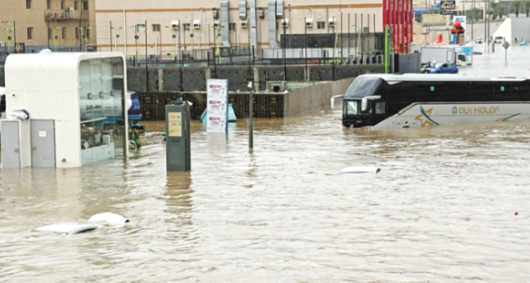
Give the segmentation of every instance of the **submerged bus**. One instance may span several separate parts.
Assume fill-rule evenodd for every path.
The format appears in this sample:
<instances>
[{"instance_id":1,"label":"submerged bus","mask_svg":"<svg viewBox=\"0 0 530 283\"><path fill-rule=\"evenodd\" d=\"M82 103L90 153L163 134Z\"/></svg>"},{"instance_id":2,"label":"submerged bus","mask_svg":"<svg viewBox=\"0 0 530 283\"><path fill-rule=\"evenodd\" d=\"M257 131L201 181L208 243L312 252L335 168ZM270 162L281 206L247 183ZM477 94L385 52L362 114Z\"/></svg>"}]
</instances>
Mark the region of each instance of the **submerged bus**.
<instances>
[{"instance_id":1,"label":"submerged bus","mask_svg":"<svg viewBox=\"0 0 530 283\"><path fill-rule=\"evenodd\" d=\"M370 74L360 76L354 80L343 97L343 115L342 120L343 126L350 128L360 128L367 127L376 129L422 127L431 126L516 120L530 119L530 78L502 77L496 78L430 74L408 74L402 75Z\"/></svg>"}]
</instances>

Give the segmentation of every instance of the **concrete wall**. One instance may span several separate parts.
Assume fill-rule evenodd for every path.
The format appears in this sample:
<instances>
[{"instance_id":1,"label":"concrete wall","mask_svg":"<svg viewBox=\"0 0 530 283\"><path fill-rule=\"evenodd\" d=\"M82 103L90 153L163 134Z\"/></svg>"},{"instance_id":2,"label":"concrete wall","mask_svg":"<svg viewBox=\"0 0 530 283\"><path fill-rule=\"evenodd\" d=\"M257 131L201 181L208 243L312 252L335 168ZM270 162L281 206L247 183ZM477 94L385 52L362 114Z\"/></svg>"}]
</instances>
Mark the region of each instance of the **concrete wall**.
<instances>
[{"instance_id":1,"label":"concrete wall","mask_svg":"<svg viewBox=\"0 0 530 283\"><path fill-rule=\"evenodd\" d=\"M296 115L312 111L323 109L326 107L330 106L330 102L331 96L339 94L344 94L355 78L349 78L338 81L322 83L310 87L298 89L291 91L287 94L285 94L284 103L284 117Z\"/></svg>"},{"instance_id":2,"label":"concrete wall","mask_svg":"<svg viewBox=\"0 0 530 283\"><path fill-rule=\"evenodd\" d=\"M206 79L214 77L215 69L212 67L188 67L182 68L182 78L180 73L181 69L173 67L165 67L161 68L149 68L149 91L181 91L180 87L182 83L182 91L206 91ZM222 79L228 79L230 83L230 90L243 92L247 91L247 84L249 76L257 84L257 90L265 90L267 81L282 81L284 78L284 66L253 66L249 75L248 66L221 66L217 68L217 78ZM331 65L314 65L308 67L309 77L310 81L330 81L356 77L363 74L372 73L381 73L385 70L383 65L338 65L334 67ZM128 67L128 89L136 91L146 91L146 79L144 67ZM305 66L287 66L287 77L288 81L305 81L306 73Z\"/></svg>"},{"instance_id":3,"label":"concrete wall","mask_svg":"<svg viewBox=\"0 0 530 283\"><path fill-rule=\"evenodd\" d=\"M330 103L330 99L332 95L343 94L355 78L350 78L333 82L321 82L309 87L293 90L288 93L255 93L253 97L253 117L260 118L281 118L296 115L329 107ZM157 121L165 119L165 105L173 103L176 98L180 97L193 103L191 110L191 119L199 120L206 107L207 97L207 93L203 91L197 92L188 92L140 92L140 100L143 120L150 121ZM247 118L249 114L248 110L249 100L249 96L248 92L243 92L237 93L231 92L229 95L229 103L232 105L237 118Z\"/></svg>"}]
</instances>

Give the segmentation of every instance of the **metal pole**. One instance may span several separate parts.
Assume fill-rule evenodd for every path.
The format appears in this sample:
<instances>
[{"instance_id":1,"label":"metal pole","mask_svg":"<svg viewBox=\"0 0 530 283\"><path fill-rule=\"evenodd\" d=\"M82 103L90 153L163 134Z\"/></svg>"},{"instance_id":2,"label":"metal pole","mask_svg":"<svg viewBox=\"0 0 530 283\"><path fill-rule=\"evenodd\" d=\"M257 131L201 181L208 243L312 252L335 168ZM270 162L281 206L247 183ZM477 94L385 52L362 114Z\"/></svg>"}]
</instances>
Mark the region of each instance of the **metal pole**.
<instances>
[{"instance_id":1,"label":"metal pole","mask_svg":"<svg viewBox=\"0 0 530 283\"><path fill-rule=\"evenodd\" d=\"M471 38L471 39L473 45L474 36L473 32L474 30L475 14L475 0L472 0L472 8L473 12L472 19Z\"/></svg>"},{"instance_id":2,"label":"metal pole","mask_svg":"<svg viewBox=\"0 0 530 283\"><path fill-rule=\"evenodd\" d=\"M341 12L341 39L340 43L341 41L341 62L342 62L344 57L342 56L344 55L343 50L343 13Z\"/></svg>"},{"instance_id":3,"label":"metal pole","mask_svg":"<svg viewBox=\"0 0 530 283\"><path fill-rule=\"evenodd\" d=\"M14 20L13 25L14 41L15 53L18 53L17 49L16 34L16 23ZM33 37L33 34L32 35Z\"/></svg>"},{"instance_id":4,"label":"metal pole","mask_svg":"<svg viewBox=\"0 0 530 283\"><path fill-rule=\"evenodd\" d=\"M505 65L507 65L507 47L505 50Z\"/></svg>"},{"instance_id":5,"label":"metal pole","mask_svg":"<svg viewBox=\"0 0 530 283\"><path fill-rule=\"evenodd\" d=\"M253 89L252 84L250 81L248 85L249 95L249 153L252 153L253 151Z\"/></svg>"},{"instance_id":6,"label":"metal pole","mask_svg":"<svg viewBox=\"0 0 530 283\"><path fill-rule=\"evenodd\" d=\"M183 66L182 61L182 60L181 58L181 61L179 65L180 80L180 84L179 89L180 91L184 91L183 86L183 79L182 64ZM182 57L182 53L180 56L181 56L182 59Z\"/></svg>"},{"instance_id":7,"label":"metal pole","mask_svg":"<svg viewBox=\"0 0 530 283\"><path fill-rule=\"evenodd\" d=\"M286 27L284 24L284 35L282 43L283 47L284 66L284 81L287 82L287 76L286 59Z\"/></svg>"},{"instance_id":8,"label":"metal pole","mask_svg":"<svg viewBox=\"0 0 530 283\"><path fill-rule=\"evenodd\" d=\"M359 36L356 31L355 41L355 59L356 65L358 62L357 57L358 51L359 53L358 46L358 38ZM361 31L360 30L357 25L357 13L355 13L355 30L357 31Z\"/></svg>"},{"instance_id":9,"label":"metal pole","mask_svg":"<svg viewBox=\"0 0 530 283\"><path fill-rule=\"evenodd\" d=\"M216 53L217 53L216 38L217 34L216 36L217 30L216 32L216 28L214 25L214 39L213 56L214 70L214 74L213 78L217 78L216 69Z\"/></svg>"},{"instance_id":10,"label":"metal pole","mask_svg":"<svg viewBox=\"0 0 530 283\"><path fill-rule=\"evenodd\" d=\"M109 25L110 27L110 37L109 35L110 43L110 48L109 46L111 53L112 51L112 22L111 20Z\"/></svg>"},{"instance_id":11,"label":"metal pole","mask_svg":"<svg viewBox=\"0 0 530 283\"><path fill-rule=\"evenodd\" d=\"M384 29L385 33L385 54L384 52L385 59L384 57L385 63L385 73L388 73L389 54L388 37L388 33L389 29L387 25Z\"/></svg>"},{"instance_id":12,"label":"metal pole","mask_svg":"<svg viewBox=\"0 0 530 283\"><path fill-rule=\"evenodd\" d=\"M180 57L180 64L182 64L182 60L181 45L181 31L182 27L181 26L181 22L179 18L178 35L178 53Z\"/></svg>"},{"instance_id":13,"label":"metal pole","mask_svg":"<svg viewBox=\"0 0 530 283\"><path fill-rule=\"evenodd\" d=\"M304 21L304 40L305 56L305 60L306 74L306 78L305 76L306 81L309 81L308 67L307 56L307 27L305 26L306 24L307 19L305 16ZM312 20L313 22L313 19Z\"/></svg>"},{"instance_id":14,"label":"metal pole","mask_svg":"<svg viewBox=\"0 0 530 283\"><path fill-rule=\"evenodd\" d=\"M363 14L361 14L361 20L360 18L361 24L361 44L361 58L363 59L362 63L365 64L367 63L364 60L364 29Z\"/></svg>"},{"instance_id":15,"label":"metal pole","mask_svg":"<svg viewBox=\"0 0 530 283\"><path fill-rule=\"evenodd\" d=\"M146 62L145 66L146 68L146 92L149 92L149 85L148 62L148 57L147 42L148 44L147 37L147 20L145 20L145 44Z\"/></svg>"},{"instance_id":16,"label":"metal pole","mask_svg":"<svg viewBox=\"0 0 530 283\"><path fill-rule=\"evenodd\" d=\"M348 13L348 61L349 63L350 55L351 48L350 35L350 13Z\"/></svg>"},{"instance_id":17,"label":"metal pole","mask_svg":"<svg viewBox=\"0 0 530 283\"><path fill-rule=\"evenodd\" d=\"M50 32L49 21L47 23L47 35L48 41L47 39L48 44L46 45L48 45L48 49L50 49L50 35L49 37Z\"/></svg>"}]
</instances>

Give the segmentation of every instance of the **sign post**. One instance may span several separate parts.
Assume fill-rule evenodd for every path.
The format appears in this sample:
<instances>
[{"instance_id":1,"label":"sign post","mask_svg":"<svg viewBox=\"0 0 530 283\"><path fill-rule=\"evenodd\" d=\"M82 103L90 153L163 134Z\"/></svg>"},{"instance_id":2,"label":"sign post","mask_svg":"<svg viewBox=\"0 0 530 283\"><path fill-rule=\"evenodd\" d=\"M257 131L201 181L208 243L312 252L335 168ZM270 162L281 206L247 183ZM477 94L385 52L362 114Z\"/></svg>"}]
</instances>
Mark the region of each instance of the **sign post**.
<instances>
[{"instance_id":1,"label":"sign post","mask_svg":"<svg viewBox=\"0 0 530 283\"><path fill-rule=\"evenodd\" d=\"M167 172L176 171L181 171L186 172L191 170L190 145L190 107L188 102L183 102L181 98L177 98L174 105L166 105L165 109L166 111L166 164Z\"/></svg>"},{"instance_id":2,"label":"sign post","mask_svg":"<svg viewBox=\"0 0 530 283\"><path fill-rule=\"evenodd\" d=\"M506 40L502 45L502 46L505 50L505 65L507 65L507 50L510 46L510 45Z\"/></svg>"},{"instance_id":3,"label":"sign post","mask_svg":"<svg viewBox=\"0 0 530 283\"><path fill-rule=\"evenodd\" d=\"M456 14L455 7L456 9L456 5L455 0L444 0L440 1L440 14L443 15L454 15Z\"/></svg>"},{"instance_id":4,"label":"sign post","mask_svg":"<svg viewBox=\"0 0 530 283\"><path fill-rule=\"evenodd\" d=\"M229 85L228 80L222 79L208 79L207 84L207 133L222 133L226 134L228 127L228 99Z\"/></svg>"}]
</instances>

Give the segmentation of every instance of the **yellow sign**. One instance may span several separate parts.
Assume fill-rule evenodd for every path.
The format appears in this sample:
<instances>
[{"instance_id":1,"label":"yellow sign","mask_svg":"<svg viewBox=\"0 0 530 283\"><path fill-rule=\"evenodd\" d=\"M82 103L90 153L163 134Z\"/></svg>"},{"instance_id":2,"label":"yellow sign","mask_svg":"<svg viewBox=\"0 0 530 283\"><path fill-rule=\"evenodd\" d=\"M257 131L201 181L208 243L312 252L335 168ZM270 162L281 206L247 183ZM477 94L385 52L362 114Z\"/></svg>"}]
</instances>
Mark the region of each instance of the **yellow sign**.
<instances>
[{"instance_id":1,"label":"yellow sign","mask_svg":"<svg viewBox=\"0 0 530 283\"><path fill-rule=\"evenodd\" d=\"M168 122L167 120L168 126L168 136L171 137L181 137L182 135L182 128L181 113L179 112L169 112L168 115Z\"/></svg>"}]
</instances>

